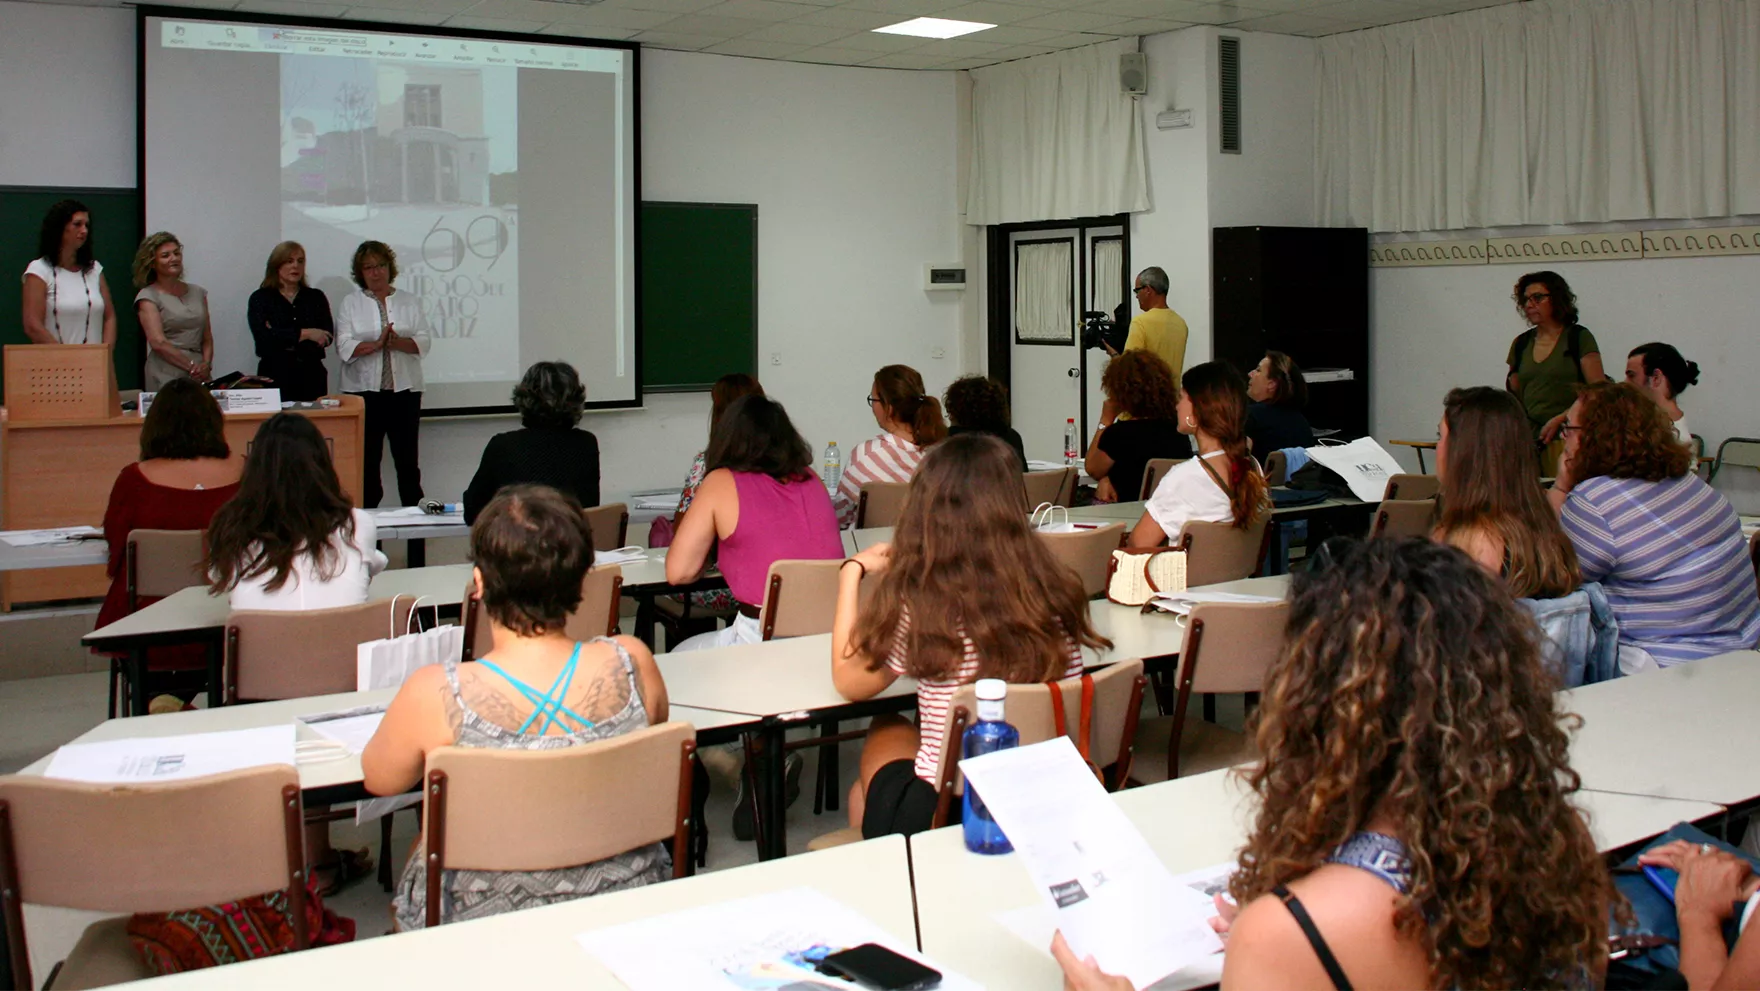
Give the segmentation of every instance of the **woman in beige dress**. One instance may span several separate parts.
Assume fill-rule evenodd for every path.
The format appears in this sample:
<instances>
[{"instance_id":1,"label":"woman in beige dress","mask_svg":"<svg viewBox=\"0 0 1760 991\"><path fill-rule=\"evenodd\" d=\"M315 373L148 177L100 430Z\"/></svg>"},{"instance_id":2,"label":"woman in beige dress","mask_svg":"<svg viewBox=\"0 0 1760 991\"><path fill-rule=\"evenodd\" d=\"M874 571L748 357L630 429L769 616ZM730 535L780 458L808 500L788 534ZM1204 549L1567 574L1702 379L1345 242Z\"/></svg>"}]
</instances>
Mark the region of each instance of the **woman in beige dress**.
<instances>
[{"instance_id":1,"label":"woman in beige dress","mask_svg":"<svg viewBox=\"0 0 1760 991\"><path fill-rule=\"evenodd\" d=\"M135 301L139 322L148 345L143 384L145 391L155 391L176 378L190 378L202 383L212 379L213 340L204 288L185 282L181 243L173 234L161 231L148 236L138 248L133 264L134 283L139 289Z\"/></svg>"}]
</instances>

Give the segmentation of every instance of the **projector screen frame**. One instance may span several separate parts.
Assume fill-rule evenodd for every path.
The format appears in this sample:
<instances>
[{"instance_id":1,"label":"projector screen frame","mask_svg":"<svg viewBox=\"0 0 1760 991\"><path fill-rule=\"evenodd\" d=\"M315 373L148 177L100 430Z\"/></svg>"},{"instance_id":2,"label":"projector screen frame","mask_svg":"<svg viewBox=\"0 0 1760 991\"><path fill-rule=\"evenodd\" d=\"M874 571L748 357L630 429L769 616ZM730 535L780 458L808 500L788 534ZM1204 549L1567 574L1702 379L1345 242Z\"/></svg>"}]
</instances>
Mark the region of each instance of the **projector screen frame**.
<instances>
[{"instance_id":1,"label":"projector screen frame","mask_svg":"<svg viewBox=\"0 0 1760 991\"><path fill-rule=\"evenodd\" d=\"M631 399L594 401L590 396L583 408L588 411L643 408L644 349L643 345L642 196L642 140L641 45L625 40L584 38L567 35L546 35L349 19L295 16L232 10L146 4L136 6L136 56L137 186L139 230L147 231L147 69L148 17L219 22L278 25L334 30L354 30L540 44L563 47L618 49L630 54L631 148L631 254L632 278L630 307L633 318L632 364L633 392ZM511 415L517 411L510 403L490 406L422 408L422 418ZM140 349L143 368L148 348Z\"/></svg>"}]
</instances>

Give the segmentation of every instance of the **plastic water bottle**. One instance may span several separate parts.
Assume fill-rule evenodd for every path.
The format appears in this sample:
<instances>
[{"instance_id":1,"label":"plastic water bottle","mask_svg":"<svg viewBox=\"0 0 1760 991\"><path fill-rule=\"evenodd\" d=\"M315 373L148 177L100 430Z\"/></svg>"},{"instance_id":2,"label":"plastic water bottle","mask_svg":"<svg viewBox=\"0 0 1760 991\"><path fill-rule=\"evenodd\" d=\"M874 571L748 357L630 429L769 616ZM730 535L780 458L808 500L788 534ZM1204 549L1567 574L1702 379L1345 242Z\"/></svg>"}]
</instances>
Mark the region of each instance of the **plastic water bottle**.
<instances>
[{"instance_id":1,"label":"plastic water bottle","mask_svg":"<svg viewBox=\"0 0 1760 991\"><path fill-rule=\"evenodd\" d=\"M966 729L961 740L962 757L969 758L1018 746L1020 741L1019 731L1004 720L1004 703L1008 684L1000 679L981 679L976 684L978 720ZM969 851L987 855L1012 853L1012 846L968 781L963 795L963 826L965 843Z\"/></svg>"},{"instance_id":2,"label":"plastic water bottle","mask_svg":"<svg viewBox=\"0 0 1760 991\"><path fill-rule=\"evenodd\" d=\"M462 512L462 503L445 503L430 498L422 500L421 507L426 514L437 515Z\"/></svg>"},{"instance_id":3,"label":"plastic water bottle","mask_svg":"<svg viewBox=\"0 0 1760 991\"><path fill-rule=\"evenodd\" d=\"M822 478L828 490L835 492L840 484L841 474L841 458L839 450L835 441L831 441L825 450L823 457Z\"/></svg>"},{"instance_id":4,"label":"plastic water bottle","mask_svg":"<svg viewBox=\"0 0 1760 991\"><path fill-rule=\"evenodd\" d=\"M1064 462L1066 466L1076 464L1078 455L1076 430L1074 418L1067 418L1064 436Z\"/></svg>"}]
</instances>

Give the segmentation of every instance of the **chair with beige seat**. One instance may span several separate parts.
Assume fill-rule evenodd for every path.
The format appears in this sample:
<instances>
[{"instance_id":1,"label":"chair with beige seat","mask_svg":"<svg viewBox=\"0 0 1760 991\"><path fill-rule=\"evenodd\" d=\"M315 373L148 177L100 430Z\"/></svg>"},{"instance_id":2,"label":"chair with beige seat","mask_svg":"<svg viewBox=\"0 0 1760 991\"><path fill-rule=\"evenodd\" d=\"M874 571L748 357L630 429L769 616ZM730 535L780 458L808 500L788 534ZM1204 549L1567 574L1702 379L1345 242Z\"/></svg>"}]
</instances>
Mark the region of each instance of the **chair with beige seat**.
<instances>
[{"instance_id":1,"label":"chair with beige seat","mask_svg":"<svg viewBox=\"0 0 1760 991\"><path fill-rule=\"evenodd\" d=\"M626 545L629 516L627 504L619 502L586 509L584 513L589 524L595 551L610 551Z\"/></svg>"},{"instance_id":2,"label":"chair with beige seat","mask_svg":"<svg viewBox=\"0 0 1760 991\"><path fill-rule=\"evenodd\" d=\"M567 618L564 629L566 635L576 640L585 641L597 637L615 635L618 631L622 570L619 565L598 565L588 570L583 580L581 603ZM473 582L467 585L463 600L463 661L468 662L487 655L494 646L491 627Z\"/></svg>"},{"instance_id":3,"label":"chair with beige seat","mask_svg":"<svg viewBox=\"0 0 1760 991\"><path fill-rule=\"evenodd\" d=\"M401 635L410 630L410 616L416 601L407 595L349 606L308 610L233 610L227 618L223 646L223 690L226 703L291 699L357 691L358 682L358 644Z\"/></svg>"},{"instance_id":4,"label":"chair with beige seat","mask_svg":"<svg viewBox=\"0 0 1760 991\"><path fill-rule=\"evenodd\" d=\"M1176 695L1170 715L1145 722L1138 733L1134 778L1141 782L1155 782L1236 765L1257 757L1251 738L1205 720L1192 718L1189 702L1194 693L1258 693L1282 650L1288 613L1288 601L1270 603L1202 603L1195 605L1186 621L1187 629L1180 653Z\"/></svg>"},{"instance_id":5,"label":"chair with beige seat","mask_svg":"<svg viewBox=\"0 0 1760 991\"><path fill-rule=\"evenodd\" d=\"M1413 537L1428 537L1436 524L1437 503L1434 498L1420 499L1394 499L1384 500L1379 504L1371 536L1396 538Z\"/></svg>"},{"instance_id":6,"label":"chair with beige seat","mask_svg":"<svg viewBox=\"0 0 1760 991\"><path fill-rule=\"evenodd\" d=\"M1023 478L1029 507L1036 507L1046 503L1066 507L1072 504L1079 473L1075 467L1066 467L1057 469L1025 472Z\"/></svg>"},{"instance_id":7,"label":"chair with beige seat","mask_svg":"<svg viewBox=\"0 0 1760 991\"><path fill-rule=\"evenodd\" d=\"M1140 492L1137 498L1146 501L1151 498L1162 480L1170 470L1185 459L1155 458L1146 462ZM1123 499L1125 495L1121 493L1118 498Z\"/></svg>"},{"instance_id":8,"label":"chair with beige seat","mask_svg":"<svg viewBox=\"0 0 1760 991\"><path fill-rule=\"evenodd\" d=\"M1184 523L1173 546L1186 552L1186 577L1188 588L1244 579L1256 573L1264 560L1270 515L1264 512L1246 528L1237 528L1231 523L1190 520Z\"/></svg>"},{"instance_id":9,"label":"chair with beige seat","mask_svg":"<svg viewBox=\"0 0 1760 991\"><path fill-rule=\"evenodd\" d=\"M536 871L582 866L662 840L670 844L675 879L692 872L689 843L695 730L689 723L673 721L614 737L560 749L524 750L442 747L427 754L423 796L424 854L426 858L426 927L444 923L442 888L445 870Z\"/></svg>"},{"instance_id":10,"label":"chair with beige seat","mask_svg":"<svg viewBox=\"0 0 1760 991\"><path fill-rule=\"evenodd\" d=\"M1436 498L1440 491L1440 481L1437 475L1409 474L1396 474L1389 477L1383 496L1383 500L1419 500Z\"/></svg>"},{"instance_id":11,"label":"chair with beige seat","mask_svg":"<svg viewBox=\"0 0 1760 991\"><path fill-rule=\"evenodd\" d=\"M871 481L861 486L853 528L858 529L894 526L900 516L905 499L910 487L908 482L893 482Z\"/></svg>"},{"instance_id":12,"label":"chair with beige seat","mask_svg":"<svg viewBox=\"0 0 1760 991\"><path fill-rule=\"evenodd\" d=\"M279 890L286 894L296 951L308 947L300 783L294 767L276 764L172 783L118 786L22 776L0 777L0 907L10 950L11 987L33 988L22 904L118 914L86 928L66 958L42 986L56 989L101 987L153 977L125 932L130 913L174 911L227 903ZM197 851L196 859L181 867L168 867L165 856L174 851Z\"/></svg>"},{"instance_id":13,"label":"chair with beige seat","mask_svg":"<svg viewBox=\"0 0 1760 991\"><path fill-rule=\"evenodd\" d=\"M1063 700L1064 735L1071 737L1093 765L1101 769L1107 789L1115 792L1133 777L1133 752L1138 735L1138 718L1146 686L1141 659L1129 659L1110 664L1091 673L1092 693L1086 740L1081 737L1083 678L1070 678L1050 683L1009 685L1005 707L1006 720L1019 731L1021 746L1042 742L1057 735L1057 719L1051 693L1056 690ZM969 683L957 689L950 700L941 749L942 759L936 782L938 804L930 828L945 826L963 791L963 779L958 770L963 732L976 717L976 684ZM809 843L809 849L818 850L861 840L861 830L851 827L817 837Z\"/></svg>"},{"instance_id":14,"label":"chair with beige seat","mask_svg":"<svg viewBox=\"0 0 1760 991\"><path fill-rule=\"evenodd\" d=\"M1086 596L1093 598L1105 593L1112 551L1119 547L1126 534L1124 523L1112 523L1097 528L1066 533L1055 533L1036 531L1036 535L1052 552L1056 558L1080 577Z\"/></svg>"},{"instance_id":15,"label":"chair with beige seat","mask_svg":"<svg viewBox=\"0 0 1760 991\"><path fill-rule=\"evenodd\" d=\"M1282 449L1268 452L1264 460L1264 472L1268 486L1274 487L1281 486L1287 483L1288 479L1287 457Z\"/></svg>"},{"instance_id":16,"label":"chair with beige seat","mask_svg":"<svg viewBox=\"0 0 1760 991\"><path fill-rule=\"evenodd\" d=\"M167 597L184 588L206 584L202 566L205 554L205 530L136 529L129 532L125 542L123 568L129 613L140 608L140 600ZM114 657L111 663L109 715L113 718L127 714L133 706L122 658ZM207 673L199 672L204 680Z\"/></svg>"}]
</instances>

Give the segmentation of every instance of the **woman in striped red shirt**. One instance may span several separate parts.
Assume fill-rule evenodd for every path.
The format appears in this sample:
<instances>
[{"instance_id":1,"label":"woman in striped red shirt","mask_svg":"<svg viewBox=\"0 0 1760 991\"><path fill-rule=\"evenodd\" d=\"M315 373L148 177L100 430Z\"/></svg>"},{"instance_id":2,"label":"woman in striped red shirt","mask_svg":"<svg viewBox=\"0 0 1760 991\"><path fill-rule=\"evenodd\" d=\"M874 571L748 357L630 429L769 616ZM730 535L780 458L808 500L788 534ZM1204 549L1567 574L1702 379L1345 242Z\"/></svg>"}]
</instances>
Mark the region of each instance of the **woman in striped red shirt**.
<instances>
[{"instance_id":1,"label":"woman in striped red shirt","mask_svg":"<svg viewBox=\"0 0 1760 991\"><path fill-rule=\"evenodd\" d=\"M903 675L917 679L918 726L896 716L876 717L870 726L861 759L861 774L849 797L850 822L868 837L926 830L934 813L941 744L951 698L958 686L985 677L1026 684L1080 675L1084 665L1080 647L1109 647L1088 620L1086 595L1079 577L1057 561L1029 527L1023 479L1011 448L993 436L968 433L947 439L923 457L890 544L877 544L844 563L840 576L833 635L833 680L840 693L851 701L872 698ZM877 575L877 586L865 604L859 602L862 578Z\"/></svg>"},{"instance_id":2,"label":"woman in striped red shirt","mask_svg":"<svg viewBox=\"0 0 1760 991\"><path fill-rule=\"evenodd\" d=\"M862 485L868 482L909 482L923 457L924 449L948 436L939 400L926 394L923 379L916 370L904 365L888 365L877 371L867 401L883 433L854 447L834 499L840 526L847 528L853 524Z\"/></svg>"}]
</instances>

